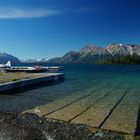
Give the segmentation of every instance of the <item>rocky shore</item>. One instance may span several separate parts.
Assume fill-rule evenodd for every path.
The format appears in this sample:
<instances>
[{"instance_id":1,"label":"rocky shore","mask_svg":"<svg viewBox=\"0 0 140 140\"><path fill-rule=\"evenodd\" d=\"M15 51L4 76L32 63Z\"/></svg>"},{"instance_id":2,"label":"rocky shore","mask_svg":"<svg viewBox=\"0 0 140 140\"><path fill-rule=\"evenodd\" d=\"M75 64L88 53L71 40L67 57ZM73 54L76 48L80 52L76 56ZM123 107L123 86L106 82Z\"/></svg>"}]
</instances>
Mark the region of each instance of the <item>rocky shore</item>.
<instances>
[{"instance_id":1,"label":"rocky shore","mask_svg":"<svg viewBox=\"0 0 140 140\"><path fill-rule=\"evenodd\" d=\"M94 132L89 130L86 126L82 125L73 124L66 122L40 117L34 114L24 113L26 114L10 113L0 113L0 140L125 140L125 138L123 134L116 132L105 131L101 130Z\"/></svg>"}]
</instances>

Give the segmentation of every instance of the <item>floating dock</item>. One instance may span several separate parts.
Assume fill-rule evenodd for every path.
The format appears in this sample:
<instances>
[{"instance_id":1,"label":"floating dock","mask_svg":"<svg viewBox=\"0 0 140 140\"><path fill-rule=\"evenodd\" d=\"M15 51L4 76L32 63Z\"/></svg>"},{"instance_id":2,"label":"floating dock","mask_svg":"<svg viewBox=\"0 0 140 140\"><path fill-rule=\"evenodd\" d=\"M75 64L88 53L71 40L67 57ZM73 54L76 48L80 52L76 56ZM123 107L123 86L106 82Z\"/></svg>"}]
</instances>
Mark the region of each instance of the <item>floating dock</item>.
<instances>
[{"instance_id":1,"label":"floating dock","mask_svg":"<svg viewBox=\"0 0 140 140\"><path fill-rule=\"evenodd\" d=\"M52 82L60 80L65 78L65 77L64 73L44 73L44 75L42 76L37 77L28 79L24 79L10 82L0 84L0 93L11 91L17 89L23 88L29 86L43 83L48 82Z\"/></svg>"}]
</instances>

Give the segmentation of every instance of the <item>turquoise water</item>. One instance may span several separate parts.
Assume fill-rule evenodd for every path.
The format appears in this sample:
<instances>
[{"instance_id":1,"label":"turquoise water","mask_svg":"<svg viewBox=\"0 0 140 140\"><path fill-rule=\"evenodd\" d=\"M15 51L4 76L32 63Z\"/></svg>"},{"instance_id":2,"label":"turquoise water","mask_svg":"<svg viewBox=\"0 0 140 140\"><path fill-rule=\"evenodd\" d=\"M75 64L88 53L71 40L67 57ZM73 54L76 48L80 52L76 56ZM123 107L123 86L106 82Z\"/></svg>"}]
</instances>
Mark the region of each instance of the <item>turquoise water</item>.
<instances>
[{"instance_id":1,"label":"turquoise water","mask_svg":"<svg viewBox=\"0 0 140 140\"><path fill-rule=\"evenodd\" d=\"M58 83L55 83L51 85L47 85L43 87L39 87L31 90L25 91L23 91L17 94L13 94L9 93L9 95L0 95L0 111L13 111L18 112L22 111L44 104L51 102L60 98L63 98L68 96L72 94L73 96L77 94L87 94L96 88L99 90L101 89L105 91L109 89L112 93L113 92L119 91L124 90L129 88L130 90L134 91L134 96L136 97L132 100L132 104L135 103L135 98L140 100L140 65L99 65L79 64L67 65L63 65L65 70L65 76L66 76L65 80Z\"/></svg>"}]
</instances>

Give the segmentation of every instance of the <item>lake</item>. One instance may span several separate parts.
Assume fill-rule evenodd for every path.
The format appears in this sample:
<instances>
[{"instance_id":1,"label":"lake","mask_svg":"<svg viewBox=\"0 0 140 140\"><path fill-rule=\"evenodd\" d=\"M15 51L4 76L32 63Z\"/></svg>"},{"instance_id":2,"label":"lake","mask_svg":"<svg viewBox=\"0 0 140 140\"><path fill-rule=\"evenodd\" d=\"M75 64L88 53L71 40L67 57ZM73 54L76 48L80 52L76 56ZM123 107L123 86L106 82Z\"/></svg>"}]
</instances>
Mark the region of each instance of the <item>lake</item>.
<instances>
[{"instance_id":1,"label":"lake","mask_svg":"<svg viewBox=\"0 0 140 140\"><path fill-rule=\"evenodd\" d=\"M29 90L22 91L17 94L0 95L0 111L5 111L20 112L34 108L42 105L51 104L61 100L60 105L60 109L62 101L65 101L62 106L68 107L55 112L51 114L47 117L69 121L76 123L82 123L88 125L93 124L93 126L102 127L105 129L108 129L133 133L137 127L137 121L139 112L140 94L140 65L105 65L83 64L65 64L64 67L65 76L65 80L57 83L53 83L49 85L40 86L33 88ZM123 122L121 125L121 120L124 120L125 124L125 128ZM92 118L96 117L97 121ZM46 112L46 116L47 114L50 112ZM98 118L100 118L98 123Z\"/></svg>"},{"instance_id":2,"label":"lake","mask_svg":"<svg viewBox=\"0 0 140 140\"><path fill-rule=\"evenodd\" d=\"M0 98L0 106L1 106L0 110L13 111L21 111L25 109L30 108L37 105L42 104L53 101L54 100L58 98L62 98L70 94L75 94L78 92L82 93L83 91L91 89L97 86L103 86L101 85L106 84L107 85L103 87L104 89L105 90L112 87L112 86L117 85L117 89L122 89L128 86L131 88L134 88L134 90L140 90L140 65L106 65L74 64L65 64L64 67L65 77L66 75L65 80L59 83L58 83L37 89L19 93L21 94L13 95L1 95Z\"/></svg>"}]
</instances>

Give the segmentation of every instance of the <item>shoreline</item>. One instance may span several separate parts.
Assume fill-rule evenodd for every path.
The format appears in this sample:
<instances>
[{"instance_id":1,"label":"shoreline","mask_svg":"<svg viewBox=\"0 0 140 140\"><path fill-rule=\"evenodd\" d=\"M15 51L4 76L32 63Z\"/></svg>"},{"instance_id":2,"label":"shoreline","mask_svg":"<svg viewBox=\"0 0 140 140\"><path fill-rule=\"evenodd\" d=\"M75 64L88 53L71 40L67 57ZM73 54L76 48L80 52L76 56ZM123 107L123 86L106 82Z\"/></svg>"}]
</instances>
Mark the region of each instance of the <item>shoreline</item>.
<instances>
[{"instance_id":1,"label":"shoreline","mask_svg":"<svg viewBox=\"0 0 140 140\"><path fill-rule=\"evenodd\" d=\"M104 139L108 140L112 139L127 140L127 138L130 140L130 135L123 134L119 132L115 132L106 130L97 130L89 128L85 125L75 124L63 121L56 120L43 117L39 117L38 115L30 113L21 114L15 113L7 113L1 112L0 115L0 122L1 120L0 127L0 138L11 139L17 140L22 138L24 140L26 139L31 140L39 140L37 139L44 140L55 140L53 139L60 140L67 140L65 139L72 140L78 140L76 139L84 140L104 140Z\"/></svg>"}]
</instances>

